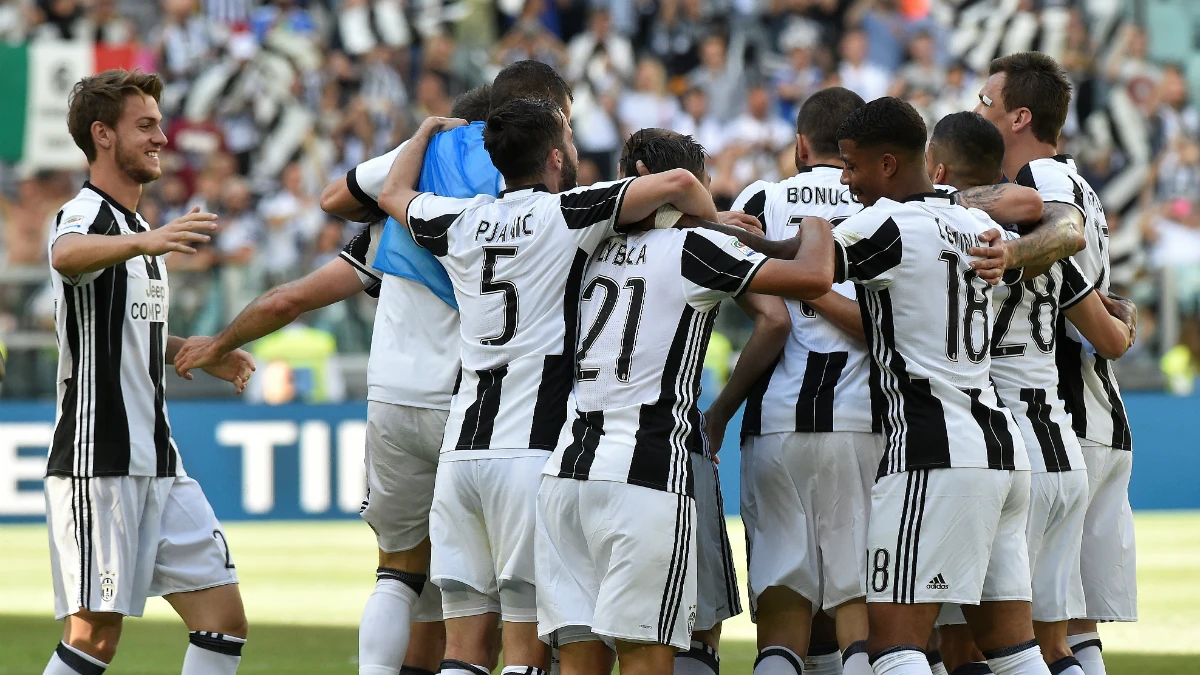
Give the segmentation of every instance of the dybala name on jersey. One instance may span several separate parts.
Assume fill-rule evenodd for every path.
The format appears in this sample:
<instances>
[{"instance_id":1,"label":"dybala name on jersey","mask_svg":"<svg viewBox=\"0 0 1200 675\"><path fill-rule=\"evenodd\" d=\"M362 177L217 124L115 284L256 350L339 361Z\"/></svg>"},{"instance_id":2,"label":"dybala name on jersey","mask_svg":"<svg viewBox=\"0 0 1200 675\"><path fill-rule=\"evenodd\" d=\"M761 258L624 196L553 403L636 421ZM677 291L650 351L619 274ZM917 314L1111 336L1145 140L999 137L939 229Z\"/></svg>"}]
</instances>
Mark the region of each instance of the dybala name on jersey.
<instances>
[{"instance_id":1,"label":"dybala name on jersey","mask_svg":"<svg viewBox=\"0 0 1200 675\"><path fill-rule=\"evenodd\" d=\"M622 265L629 266L645 264L647 260L646 256L648 245L644 244L640 246L629 246L624 237L613 237L601 244L594 254L593 261L599 263L610 262L614 265Z\"/></svg>"}]
</instances>

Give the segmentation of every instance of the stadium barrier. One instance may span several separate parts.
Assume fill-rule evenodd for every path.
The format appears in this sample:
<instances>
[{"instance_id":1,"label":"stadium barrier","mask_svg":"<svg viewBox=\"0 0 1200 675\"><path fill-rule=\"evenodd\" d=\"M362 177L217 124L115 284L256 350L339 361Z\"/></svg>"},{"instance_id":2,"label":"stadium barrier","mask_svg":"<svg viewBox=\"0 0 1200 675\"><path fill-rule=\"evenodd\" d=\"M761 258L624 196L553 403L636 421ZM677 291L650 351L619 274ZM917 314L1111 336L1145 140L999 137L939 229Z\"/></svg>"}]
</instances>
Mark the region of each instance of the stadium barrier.
<instances>
[{"instance_id":1,"label":"stadium barrier","mask_svg":"<svg viewBox=\"0 0 1200 675\"><path fill-rule=\"evenodd\" d=\"M176 402L170 403L170 418L186 471L200 482L219 517L226 520L355 518L366 494L363 464L366 404L258 406L235 402ZM1200 509L1200 491L1194 479L1200 472L1200 443L1189 425L1200 406L1200 395L1182 398L1162 394L1135 392L1125 397L1134 437L1136 457L1130 498L1134 509ZM40 522L45 518L41 484L53 429L54 407L51 403L6 403L0 406L0 522ZM737 437L741 413L730 423L719 466L727 513L738 513L739 457Z\"/></svg>"}]
</instances>

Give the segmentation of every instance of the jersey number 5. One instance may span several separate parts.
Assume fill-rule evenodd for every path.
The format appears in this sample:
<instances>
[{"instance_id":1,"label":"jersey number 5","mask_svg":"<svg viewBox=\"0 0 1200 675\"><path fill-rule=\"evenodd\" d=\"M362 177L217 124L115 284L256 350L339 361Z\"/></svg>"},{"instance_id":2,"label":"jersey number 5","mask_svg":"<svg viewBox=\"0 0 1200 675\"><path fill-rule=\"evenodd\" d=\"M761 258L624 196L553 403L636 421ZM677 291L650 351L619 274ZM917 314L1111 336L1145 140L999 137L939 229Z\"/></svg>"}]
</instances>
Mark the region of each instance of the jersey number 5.
<instances>
[{"instance_id":1,"label":"jersey number 5","mask_svg":"<svg viewBox=\"0 0 1200 675\"><path fill-rule=\"evenodd\" d=\"M496 280L494 276L496 263L499 258L511 258L517 256L518 247L484 247L484 257L481 281L481 294L502 293L504 316L502 329L499 335L481 339L481 344L487 346L499 346L508 343L514 336L517 329L518 313L518 294L516 286L513 282L505 280Z\"/></svg>"}]
</instances>

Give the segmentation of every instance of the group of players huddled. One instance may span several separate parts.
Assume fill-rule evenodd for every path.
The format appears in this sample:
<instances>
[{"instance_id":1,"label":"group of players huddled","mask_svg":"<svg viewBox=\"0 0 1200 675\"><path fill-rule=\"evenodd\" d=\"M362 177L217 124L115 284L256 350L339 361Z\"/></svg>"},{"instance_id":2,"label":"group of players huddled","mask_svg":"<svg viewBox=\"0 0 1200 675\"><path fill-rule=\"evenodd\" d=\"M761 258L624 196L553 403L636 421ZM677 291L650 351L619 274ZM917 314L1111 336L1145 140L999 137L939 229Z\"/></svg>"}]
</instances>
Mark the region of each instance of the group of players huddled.
<instances>
[{"instance_id":1,"label":"group of players huddled","mask_svg":"<svg viewBox=\"0 0 1200 675\"><path fill-rule=\"evenodd\" d=\"M65 634L44 673L96 675L113 660L124 615L140 615L148 595L164 595L192 631L183 673L232 674L239 663L248 628L226 539L201 490L183 471L163 404L164 363L186 378L197 367L244 387L254 365L240 346L285 326L303 313L364 292L379 296L368 375L367 494L361 513L379 540L378 580L361 617L359 674L487 675L502 657L507 674L622 675L716 675L722 621L742 611L714 465L729 422L741 404L741 512L747 534L750 609L759 633L754 674L1104 674L1096 622L1136 620L1129 428L1108 360L1120 357L1136 337L1133 305L1108 292L1107 225L1097 195L1056 147L1072 93L1061 67L1042 53L1021 53L995 60L976 109L941 119L930 137L918 112L896 97L868 102L837 86L813 94L797 114L796 176L747 188L729 211L718 213L708 189L704 150L690 137L659 129L638 130L623 146L618 180L577 188L569 86L549 67L529 60L509 66L490 85L460 96L451 118L431 118L400 148L363 163L325 189L322 209L366 225L334 262L258 298L216 337L167 337L169 295L163 255L206 241L217 216L195 212L155 229L135 213L142 185L158 177L160 81L152 75L111 70L78 83L71 102L70 131L89 159L91 179L59 215L51 245L60 344L59 411L46 484L57 613ZM754 320L754 330L723 390L703 415L698 407L703 360L719 306L729 297Z\"/></svg>"}]
</instances>

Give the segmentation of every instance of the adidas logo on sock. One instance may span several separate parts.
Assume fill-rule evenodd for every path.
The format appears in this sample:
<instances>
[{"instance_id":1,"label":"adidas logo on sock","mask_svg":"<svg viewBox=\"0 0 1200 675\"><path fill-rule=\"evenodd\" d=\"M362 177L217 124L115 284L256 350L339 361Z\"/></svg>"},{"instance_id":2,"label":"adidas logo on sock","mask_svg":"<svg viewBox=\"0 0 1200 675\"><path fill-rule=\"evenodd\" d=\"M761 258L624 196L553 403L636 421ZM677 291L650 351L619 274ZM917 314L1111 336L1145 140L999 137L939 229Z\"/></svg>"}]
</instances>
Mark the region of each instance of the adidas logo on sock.
<instances>
[{"instance_id":1,"label":"adidas logo on sock","mask_svg":"<svg viewBox=\"0 0 1200 675\"><path fill-rule=\"evenodd\" d=\"M949 586L941 573L938 573L927 585L927 589L940 590L947 590Z\"/></svg>"}]
</instances>

